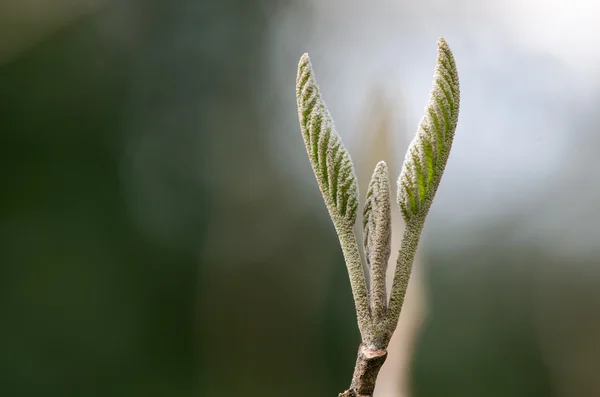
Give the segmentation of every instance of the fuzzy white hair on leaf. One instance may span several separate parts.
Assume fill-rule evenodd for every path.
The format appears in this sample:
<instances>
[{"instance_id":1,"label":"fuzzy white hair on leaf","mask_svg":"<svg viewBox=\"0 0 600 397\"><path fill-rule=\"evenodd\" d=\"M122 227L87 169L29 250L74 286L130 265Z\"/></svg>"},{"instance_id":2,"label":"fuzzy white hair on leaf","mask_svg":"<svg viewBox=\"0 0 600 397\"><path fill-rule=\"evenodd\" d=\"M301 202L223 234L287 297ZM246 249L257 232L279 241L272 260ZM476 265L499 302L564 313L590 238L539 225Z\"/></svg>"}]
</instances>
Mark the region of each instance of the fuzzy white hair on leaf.
<instances>
[{"instance_id":1,"label":"fuzzy white hair on leaf","mask_svg":"<svg viewBox=\"0 0 600 397\"><path fill-rule=\"evenodd\" d=\"M327 207L335 222L341 222L347 225L353 225L356 219L358 203L358 186L351 159L349 154L343 145L341 139L336 130L332 119L319 90L308 54L304 54L300 59L296 84L296 89L298 112L301 130L308 156Z\"/></svg>"},{"instance_id":2,"label":"fuzzy white hair on leaf","mask_svg":"<svg viewBox=\"0 0 600 397\"><path fill-rule=\"evenodd\" d=\"M419 125L416 136L412 141L406 154L402 171L398 180L398 202L404 218L407 222L417 216L424 216L428 210L439 185L451 149L458 118L460 93L458 76L454 59L449 47L444 39L439 39L438 46L437 61L433 78L433 85L424 115Z\"/></svg>"},{"instance_id":3,"label":"fuzzy white hair on leaf","mask_svg":"<svg viewBox=\"0 0 600 397\"><path fill-rule=\"evenodd\" d=\"M391 249L391 210L390 187L388 173L388 168L385 162L381 161L376 166L367 191L363 215L363 241L367 266L369 270L371 283L370 298L371 315L378 320L384 318L387 307L386 272Z\"/></svg>"}]
</instances>

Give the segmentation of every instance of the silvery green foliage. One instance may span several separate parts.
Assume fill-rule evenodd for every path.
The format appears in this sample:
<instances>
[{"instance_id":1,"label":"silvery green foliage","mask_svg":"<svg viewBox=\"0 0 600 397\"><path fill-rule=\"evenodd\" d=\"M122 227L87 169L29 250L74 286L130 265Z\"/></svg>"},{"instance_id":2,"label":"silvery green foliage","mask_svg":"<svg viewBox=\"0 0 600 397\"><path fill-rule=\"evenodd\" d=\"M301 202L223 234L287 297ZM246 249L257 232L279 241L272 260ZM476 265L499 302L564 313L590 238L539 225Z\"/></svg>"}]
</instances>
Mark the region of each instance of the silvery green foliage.
<instances>
[{"instance_id":1,"label":"silvery green foliage","mask_svg":"<svg viewBox=\"0 0 600 397\"><path fill-rule=\"evenodd\" d=\"M296 84L296 90L299 120L302 134L309 159L325 202L337 232L342 248L348 271L356 309L359 328L363 339L369 340L370 336L369 309L368 294L360 256L353 229L356 220L358 203L358 187L351 159L335 129L333 121L323 100L316 82L308 54L304 54L300 59Z\"/></svg>"},{"instance_id":2,"label":"silvery green foliage","mask_svg":"<svg viewBox=\"0 0 600 397\"><path fill-rule=\"evenodd\" d=\"M453 140L458 118L459 106L459 81L454 58L445 40L438 40L438 54L429 101L415 137L409 146L398 182L398 202L404 218L407 222L417 216L424 216L429 208L441 179L450 151Z\"/></svg>"},{"instance_id":3,"label":"silvery green foliage","mask_svg":"<svg viewBox=\"0 0 600 397\"><path fill-rule=\"evenodd\" d=\"M358 204L358 188L350 156L343 145L319 91L308 55L304 54L299 62L296 90L299 120L302 134L310 162L338 235L348 270L357 313L358 323L364 347L372 352L385 350L396 327L411 273L412 265L426 216L441 179L450 151L458 118L459 102L459 81L453 56L444 39L439 39L438 45L437 63L435 69L433 86L425 113L417 132L407 152L403 168L398 181L398 202L406 223L389 302L386 295L385 277L391 245L390 190L387 165L381 161L376 167L367 191L363 222L365 255L371 283L371 290L367 291L365 277L355 235L353 230ZM354 380L361 383L365 379L357 372ZM350 388L345 395L356 395ZM366 367L356 364L359 372Z\"/></svg>"},{"instance_id":4,"label":"silvery green foliage","mask_svg":"<svg viewBox=\"0 0 600 397\"><path fill-rule=\"evenodd\" d=\"M354 225L356 218L358 202L358 187L351 159L335 129L333 121L323 100L316 82L308 54L304 54L299 62L296 89L299 119L302 133L309 158L327 207L335 222L340 222L347 226Z\"/></svg>"},{"instance_id":5,"label":"silvery green foliage","mask_svg":"<svg viewBox=\"0 0 600 397\"><path fill-rule=\"evenodd\" d=\"M372 317L379 319L383 318L387 308L386 273L391 246L391 221L390 188L388 173L388 168L385 162L381 161L377 165L371 179L367 192L363 215L363 241L366 261L370 274L371 285L370 302Z\"/></svg>"}]
</instances>

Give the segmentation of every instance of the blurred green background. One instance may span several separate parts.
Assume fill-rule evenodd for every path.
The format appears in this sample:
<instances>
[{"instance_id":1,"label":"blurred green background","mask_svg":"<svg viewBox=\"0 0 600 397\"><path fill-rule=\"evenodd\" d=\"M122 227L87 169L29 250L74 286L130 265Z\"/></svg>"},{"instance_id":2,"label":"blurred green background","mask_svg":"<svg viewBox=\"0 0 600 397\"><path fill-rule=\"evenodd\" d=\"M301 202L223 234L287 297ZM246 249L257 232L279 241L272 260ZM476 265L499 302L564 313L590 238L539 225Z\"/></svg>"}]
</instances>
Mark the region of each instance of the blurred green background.
<instances>
[{"instance_id":1,"label":"blurred green background","mask_svg":"<svg viewBox=\"0 0 600 397\"><path fill-rule=\"evenodd\" d=\"M335 396L349 385L359 339L350 289L338 242L310 170L297 124L294 89L297 58L309 50L332 114L357 165L361 186L379 158L391 162L396 175L428 95L437 37L444 35L454 50L462 82L462 108L453 155L425 229L418 264L425 308L406 366L389 367L388 381L411 396L600 396L600 318L600 272L597 265L600 184L596 179L598 117L595 107L600 96L599 52L588 45L591 36L600 32L589 15L598 10L594 2L548 3L540 14L538 0L479 3L468 0L437 2L254 0L88 0L7 0L0 2L0 396ZM380 390L375 397L406 395ZM387 145L374 139L384 133Z\"/></svg>"}]
</instances>

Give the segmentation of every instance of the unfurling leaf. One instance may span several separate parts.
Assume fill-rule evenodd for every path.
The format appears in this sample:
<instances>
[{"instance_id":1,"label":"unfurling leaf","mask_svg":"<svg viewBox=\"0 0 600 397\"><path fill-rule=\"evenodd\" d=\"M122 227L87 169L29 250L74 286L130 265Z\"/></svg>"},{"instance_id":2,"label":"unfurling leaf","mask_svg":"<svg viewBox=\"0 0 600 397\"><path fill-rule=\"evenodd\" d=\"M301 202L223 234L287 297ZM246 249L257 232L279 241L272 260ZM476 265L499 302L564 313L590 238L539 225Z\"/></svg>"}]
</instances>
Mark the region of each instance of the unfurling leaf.
<instances>
[{"instance_id":1,"label":"unfurling leaf","mask_svg":"<svg viewBox=\"0 0 600 397\"><path fill-rule=\"evenodd\" d=\"M450 151L458 119L459 105L459 81L454 58L446 42L441 38L438 43L437 63L435 69L429 101L415 137L409 146L398 182L398 202L404 218L407 222L416 217L424 218L432 201L440 182Z\"/></svg>"},{"instance_id":2,"label":"unfurling leaf","mask_svg":"<svg viewBox=\"0 0 600 397\"><path fill-rule=\"evenodd\" d=\"M385 279L391 244L391 222L390 189L387 164L381 160L377 165L371 179L367 193L363 216L364 246L367 265L370 271L371 287L370 297L371 309L374 318L379 319L384 317L387 306L386 284Z\"/></svg>"},{"instance_id":3,"label":"unfurling leaf","mask_svg":"<svg viewBox=\"0 0 600 397\"><path fill-rule=\"evenodd\" d=\"M387 266L387 262L390 253L391 223L390 189L387 164L382 160L377 165L372 176L368 189L365 202L363 222L364 234L364 244L367 266L370 267L377 262L384 262L383 266Z\"/></svg>"},{"instance_id":4,"label":"unfurling leaf","mask_svg":"<svg viewBox=\"0 0 600 397\"><path fill-rule=\"evenodd\" d=\"M340 223L347 227L353 226L356 219L358 200L358 188L351 159L335 129L333 121L323 100L316 82L308 54L304 54L300 59L296 84L296 91L299 119L302 133L309 158L318 183L328 209L335 223Z\"/></svg>"}]
</instances>

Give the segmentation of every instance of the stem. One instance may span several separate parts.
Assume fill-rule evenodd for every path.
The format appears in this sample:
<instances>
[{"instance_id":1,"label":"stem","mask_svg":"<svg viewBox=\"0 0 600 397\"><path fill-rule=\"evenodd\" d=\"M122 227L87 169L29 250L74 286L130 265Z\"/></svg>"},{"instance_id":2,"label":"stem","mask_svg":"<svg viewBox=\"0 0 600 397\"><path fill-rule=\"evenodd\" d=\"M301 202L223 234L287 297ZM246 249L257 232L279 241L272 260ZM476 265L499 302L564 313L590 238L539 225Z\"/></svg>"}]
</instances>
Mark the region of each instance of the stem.
<instances>
[{"instance_id":1,"label":"stem","mask_svg":"<svg viewBox=\"0 0 600 397\"><path fill-rule=\"evenodd\" d=\"M359 347L355 368L350 388L344 392L339 394L338 397L372 397L377 377L380 370L387 357L387 351L383 349L379 350L371 350L362 343Z\"/></svg>"},{"instance_id":2,"label":"stem","mask_svg":"<svg viewBox=\"0 0 600 397\"><path fill-rule=\"evenodd\" d=\"M408 285L417 248L421 232L423 228L425 215L407 223L405 229L397 262L395 272L388 309L388 313L385 328L391 336L396 328Z\"/></svg>"},{"instance_id":3,"label":"stem","mask_svg":"<svg viewBox=\"0 0 600 397\"><path fill-rule=\"evenodd\" d=\"M361 335L362 340L369 339L370 315L369 310L368 295L366 285L365 277L356 239L352 226L336 226L336 230L340 241L350 280L351 287L354 299L357 316L358 325Z\"/></svg>"}]
</instances>

